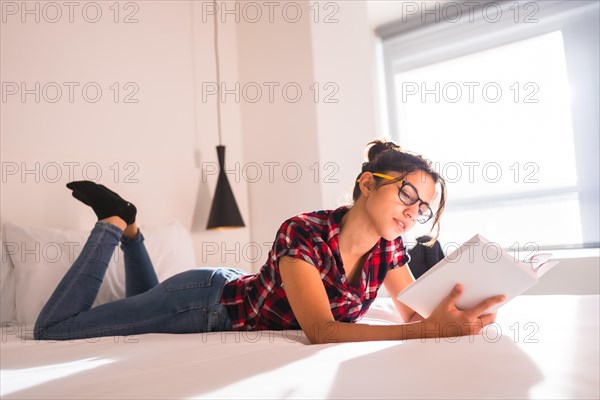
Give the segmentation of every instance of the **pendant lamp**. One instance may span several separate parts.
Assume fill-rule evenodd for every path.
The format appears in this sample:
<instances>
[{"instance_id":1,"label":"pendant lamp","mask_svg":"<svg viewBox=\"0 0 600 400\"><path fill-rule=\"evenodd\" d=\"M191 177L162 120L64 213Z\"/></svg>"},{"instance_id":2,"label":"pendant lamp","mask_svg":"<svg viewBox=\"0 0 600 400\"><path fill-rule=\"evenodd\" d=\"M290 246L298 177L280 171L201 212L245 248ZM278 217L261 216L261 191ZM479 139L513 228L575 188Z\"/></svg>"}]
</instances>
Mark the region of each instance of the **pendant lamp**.
<instances>
[{"instance_id":1,"label":"pendant lamp","mask_svg":"<svg viewBox=\"0 0 600 400\"><path fill-rule=\"evenodd\" d=\"M220 229L244 227L245 225L236 202L234 195L225 172L225 147L222 143L221 134L221 128L220 91L221 87L218 48L218 34L217 7L216 0L214 0L214 44L216 67L217 87L217 119L219 139L219 143L217 150L219 169L217 184L212 202L208 221L207 225L207 229Z\"/></svg>"}]
</instances>

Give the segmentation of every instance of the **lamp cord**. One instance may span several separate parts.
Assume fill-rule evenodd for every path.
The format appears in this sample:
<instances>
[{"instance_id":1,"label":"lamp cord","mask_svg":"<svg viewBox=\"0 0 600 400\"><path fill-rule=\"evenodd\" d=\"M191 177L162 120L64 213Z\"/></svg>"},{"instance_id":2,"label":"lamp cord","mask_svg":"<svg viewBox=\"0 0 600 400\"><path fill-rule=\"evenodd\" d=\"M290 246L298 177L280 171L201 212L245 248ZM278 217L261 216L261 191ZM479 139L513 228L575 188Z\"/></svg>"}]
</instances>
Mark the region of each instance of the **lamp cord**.
<instances>
[{"instance_id":1,"label":"lamp cord","mask_svg":"<svg viewBox=\"0 0 600 400\"><path fill-rule=\"evenodd\" d=\"M219 140L219 145L222 145L221 126L221 110L220 105L221 101L220 94L221 90L220 69L219 57L218 48L218 37L217 4L216 0L213 0L214 7L214 46L216 65L216 77L218 87L217 90L217 115L218 119L217 121Z\"/></svg>"}]
</instances>

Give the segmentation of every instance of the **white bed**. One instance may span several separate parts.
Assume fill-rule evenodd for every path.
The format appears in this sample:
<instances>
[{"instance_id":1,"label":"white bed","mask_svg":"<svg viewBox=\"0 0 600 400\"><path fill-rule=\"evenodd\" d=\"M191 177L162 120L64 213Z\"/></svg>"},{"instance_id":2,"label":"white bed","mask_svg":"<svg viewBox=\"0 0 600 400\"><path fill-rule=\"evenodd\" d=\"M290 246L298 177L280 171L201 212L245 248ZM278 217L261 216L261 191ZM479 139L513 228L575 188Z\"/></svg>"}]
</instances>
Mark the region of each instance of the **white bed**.
<instances>
[{"instance_id":1,"label":"white bed","mask_svg":"<svg viewBox=\"0 0 600 400\"><path fill-rule=\"evenodd\" d=\"M480 335L460 338L310 345L300 331L275 331L178 335L152 334L130 337L112 337L64 342L37 342L17 324L7 324L2 331L1 356L1 398L12 398L332 398L570 398L599 399L599 296L541 296L519 296L499 311L496 325L487 329ZM364 322L389 323L395 319L390 298L381 298L376 301Z\"/></svg>"},{"instance_id":2,"label":"white bed","mask_svg":"<svg viewBox=\"0 0 600 400\"><path fill-rule=\"evenodd\" d=\"M62 342L33 341L31 330L41 307L77 255L68 249L81 249L88 233L25 227L5 224L3 228L0 313L3 323L0 347L0 397L33 399L100 398L392 398L583 398L598 399L600 395L599 362L599 296L536 295L518 297L499 310L496 324L476 336L442 339L310 345L300 331L275 331L178 335L152 334L129 337L110 337ZM195 265L191 238L181 225L172 224L161 228L144 230L147 246L160 280ZM100 291L97 304L123 296L124 279L121 253L117 250ZM389 298L379 297L361 323L392 323L400 321Z\"/></svg>"}]
</instances>

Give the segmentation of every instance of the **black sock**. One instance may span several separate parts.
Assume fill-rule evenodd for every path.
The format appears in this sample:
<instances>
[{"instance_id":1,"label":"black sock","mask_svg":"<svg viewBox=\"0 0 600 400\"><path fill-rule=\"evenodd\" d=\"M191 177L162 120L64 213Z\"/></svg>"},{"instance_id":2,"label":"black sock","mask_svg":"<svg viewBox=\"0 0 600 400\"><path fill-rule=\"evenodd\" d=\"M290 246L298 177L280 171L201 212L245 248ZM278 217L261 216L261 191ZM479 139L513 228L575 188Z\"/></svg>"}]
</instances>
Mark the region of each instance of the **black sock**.
<instances>
[{"instance_id":1,"label":"black sock","mask_svg":"<svg viewBox=\"0 0 600 400\"><path fill-rule=\"evenodd\" d=\"M75 181L67 184L66 186L73 191L72 196L92 208L99 220L114 216L118 216L124 220L128 225L134 223L137 210L133 204L123 199L116 193L102 185L98 185L91 181Z\"/></svg>"}]
</instances>

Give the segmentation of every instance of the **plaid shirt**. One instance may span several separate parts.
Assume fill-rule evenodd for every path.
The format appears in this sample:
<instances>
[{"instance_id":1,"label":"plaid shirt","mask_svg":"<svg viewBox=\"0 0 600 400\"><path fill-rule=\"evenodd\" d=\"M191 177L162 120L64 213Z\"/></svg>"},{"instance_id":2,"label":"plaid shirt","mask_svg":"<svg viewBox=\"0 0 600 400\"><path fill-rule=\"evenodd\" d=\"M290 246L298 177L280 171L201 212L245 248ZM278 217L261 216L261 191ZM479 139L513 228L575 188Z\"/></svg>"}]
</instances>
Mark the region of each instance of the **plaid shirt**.
<instances>
[{"instance_id":1,"label":"plaid shirt","mask_svg":"<svg viewBox=\"0 0 600 400\"><path fill-rule=\"evenodd\" d=\"M264 330L301 329L292 311L283 288L277 260L284 256L301 259L315 266L319 271L328 296L332 313L336 321L353 322L362 318L374 300L388 270L403 266L410 259L400 236L391 242L381 238L368 254L358 287L351 286L347 283L339 250L340 221L349 207L343 206L334 210L323 210L298 215L287 220L281 225L266 262L257 274L243 276L227 283L223 289L221 302L226 308L234 330Z\"/></svg>"}]
</instances>

